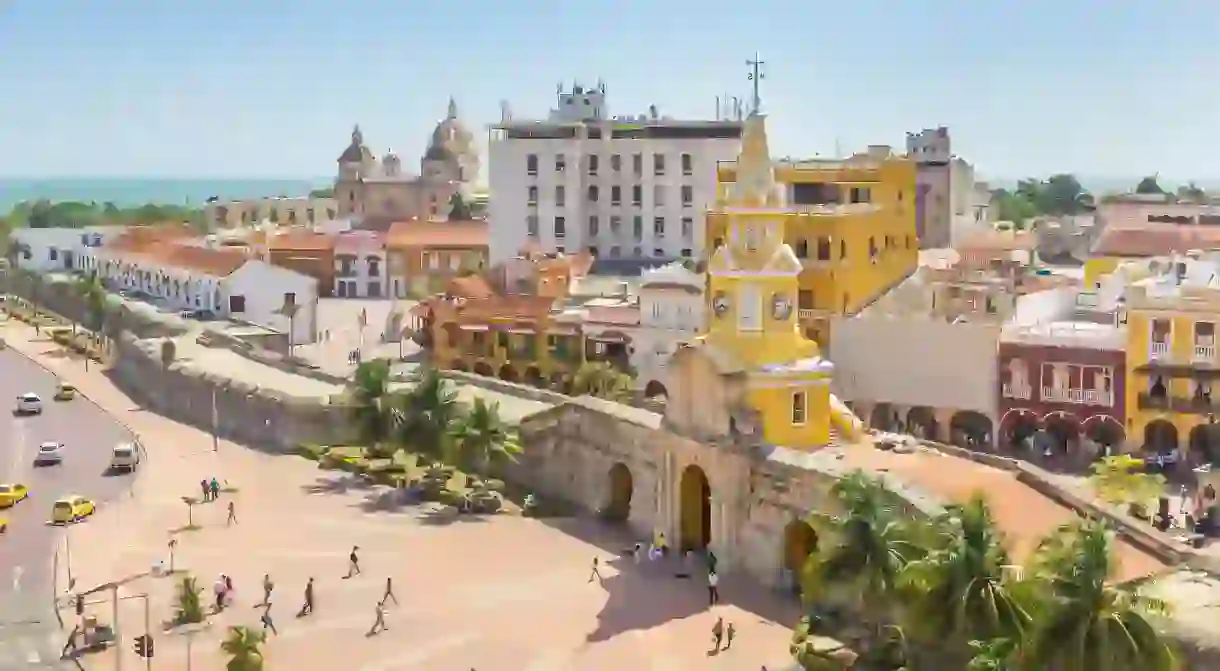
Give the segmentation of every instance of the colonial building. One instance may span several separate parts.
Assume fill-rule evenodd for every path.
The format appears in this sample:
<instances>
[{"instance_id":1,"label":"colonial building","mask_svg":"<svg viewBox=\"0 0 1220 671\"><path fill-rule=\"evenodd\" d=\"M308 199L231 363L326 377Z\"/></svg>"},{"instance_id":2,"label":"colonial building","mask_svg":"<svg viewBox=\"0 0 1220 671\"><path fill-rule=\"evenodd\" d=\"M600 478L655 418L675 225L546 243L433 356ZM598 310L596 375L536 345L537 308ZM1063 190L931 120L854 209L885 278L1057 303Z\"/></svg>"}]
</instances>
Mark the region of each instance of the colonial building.
<instances>
[{"instance_id":1,"label":"colonial building","mask_svg":"<svg viewBox=\"0 0 1220 671\"><path fill-rule=\"evenodd\" d=\"M893 154L888 147L878 146L845 160L811 160L781 161L775 164L776 179L782 184L780 209L785 209L784 235L802 266L797 306L799 322L809 336L826 347L829 337L829 322L835 315L854 314L914 272L918 262L914 204L915 166L910 160ZM730 242L727 217L717 205L708 216L708 239L711 250ZM733 190L739 167L731 162L720 165L719 174L722 195Z\"/></svg>"},{"instance_id":2,"label":"colonial building","mask_svg":"<svg viewBox=\"0 0 1220 671\"><path fill-rule=\"evenodd\" d=\"M437 123L420 164L420 174L416 175L404 170L401 159L391 151L378 160L365 144L363 135L358 125L352 132L351 142L338 159L338 176L335 183L335 199L340 217L360 218L362 227L386 230L393 221L416 218L424 220L448 217L453 194L462 194L469 199L469 186L478 178L480 158L473 136L459 119L456 104L451 98L446 118Z\"/></svg>"},{"instance_id":3,"label":"colonial building","mask_svg":"<svg viewBox=\"0 0 1220 671\"><path fill-rule=\"evenodd\" d=\"M486 268L488 256L488 229L485 221L456 221L406 220L393 223L385 237L389 291L396 298L422 298L442 291L450 279L460 274L477 272Z\"/></svg>"},{"instance_id":4,"label":"colonial building","mask_svg":"<svg viewBox=\"0 0 1220 671\"><path fill-rule=\"evenodd\" d=\"M337 216L338 208L334 198L304 197L274 197L225 202L213 201L206 204L204 208L204 217L209 230L236 228L256 225L266 221L277 224L292 225L312 225L332 220Z\"/></svg>"},{"instance_id":5,"label":"colonial building","mask_svg":"<svg viewBox=\"0 0 1220 671\"><path fill-rule=\"evenodd\" d=\"M513 257L528 246L544 252L572 254L586 250L598 258L642 265L682 258L699 259L705 255L704 213L716 196L716 162L735 156L740 145L741 122L676 120L660 115L654 106L646 116L610 117L604 85L588 89L575 84L570 91L558 91L558 104L546 120L513 119L508 113L493 129L489 149L491 256L494 263Z\"/></svg>"},{"instance_id":6,"label":"colonial building","mask_svg":"<svg viewBox=\"0 0 1220 671\"><path fill-rule=\"evenodd\" d=\"M339 297L360 298L381 298L386 296L387 256L385 245L385 234L374 231L350 231L334 236L334 295Z\"/></svg>"},{"instance_id":7,"label":"colonial building","mask_svg":"<svg viewBox=\"0 0 1220 671\"><path fill-rule=\"evenodd\" d=\"M281 267L315 278L321 297L333 296L335 285L335 237L306 230L289 230L266 234L263 243L264 260L273 265Z\"/></svg>"}]
</instances>

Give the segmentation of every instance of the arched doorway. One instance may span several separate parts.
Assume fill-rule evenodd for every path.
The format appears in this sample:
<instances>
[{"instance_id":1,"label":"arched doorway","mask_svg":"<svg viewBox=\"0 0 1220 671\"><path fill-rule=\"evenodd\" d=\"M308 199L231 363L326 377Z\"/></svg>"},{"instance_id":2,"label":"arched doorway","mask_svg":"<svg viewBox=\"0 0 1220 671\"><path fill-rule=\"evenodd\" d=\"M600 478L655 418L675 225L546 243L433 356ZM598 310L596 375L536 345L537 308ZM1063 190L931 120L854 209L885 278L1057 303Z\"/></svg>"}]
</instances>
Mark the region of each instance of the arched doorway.
<instances>
[{"instance_id":1,"label":"arched doorway","mask_svg":"<svg viewBox=\"0 0 1220 671\"><path fill-rule=\"evenodd\" d=\"M631 502L633 491L633 478L630 470L623 462L618 462L611 467L608 473L608 495L606 503L602 511L604 519L613 522L626 522L630 515Z\"/></svg>"},{"instance_id":2,"label":"arched doorway","mask_svg":"<svg viewBox=\"0 0 1220 671\"><path fill-rule=\"evenodd\" d=\"M876 404L873 408L869 416L869 426L880 431L892 431L895 427L895 414L893 408L889 403L882 402Z\"/></svg>"},{"instance_id":3,"label":"arched doorway","mask_svg":"<svg viewBox=\"0 0 1220 671\"><path fill-rule=\"evenodd\" d=\"M960 446L974 449L990 446L992 434L992 420L978 411L960 411L952 416L950 423L950 441Z\"/></svg>"},{"instance_id":4,"label":"arched doorway","mask_svg":"<svg viewBox=\"0 0 1220 671\"><path fill-rule=\"evenodd\" d=\"M1000 426L1000 438L1002 446L1013 450L1028 449L1032 447L1032 439L1038 432L1041 426L1037 416L1033 411L1026 409L1013 409L1006 412L1001 419Z\"/></svg>"},{"instance_id":5,"label":"arched doorway","mask_svg":"<svg viewBox=\"0 0 1220 671\"><path fill-rule=\"evenodd\" d=\"M1194 426L1191 430L1188 437L1188 441L1190 449L1190 457L1193 462L1200 464L1210 464L1215 463L1216 458L1220 456L1220 424L1210 423L1205 423Z\"/></svg>"},{"instance_id":6,"label":"arched doorway","mask_svg":"<svg viewBox=\"0 0 1220 671\"><path fill-rule=\"evenodd\" d=\"M656 380L650 380L644 388L644 398L654 398L660 396L667 397L667 389L662 383Z\"/></svg>"},{"instance_id":7,"label":"arched doorway","mask_svg":"<svg viewBox=\"0 0 1220 671\"><path fill-rule=\"evenodd\" d=\"M499 371L499 378L508 382L517 382L519 379L517 372L510 364L504 364Z\"/></svg>"},{"instance_id":8,"label":"arched doorway","mask_svg":"<svg viewBox=\"0 0 1220 671\"><path fill-rule=\"evenodd\" d=\"M540 369L536 366L531 365L526 368L524 376L525 383L535 387L541 387L544 383L544 379Z\"/></svg>"},{"instance_id":9,"label":"arched doorway","mask_svg":"<svg viewBox=\"0 0 1220 671\"><path fill-rule=\"evenodd\" d=\"M683 552L690 550L700 551L707 548L711 539L710 485L704 471L698 466L692 464L683 471L680 480L680 529L679 550Z\"/></svg>"},{"instance_id":10,"label":"arched doorway","mask_svg":"<svg viewBox=\"0 0 1220 671\"><path fill-rule=\"evenodd\" d=\"M450 366L451 370L464 372L468 370L466 363L459 359L453 361Z\"/></svg>"},{"instance_id":11,"label":"arched doorway","mask_svg":"<svg viewBox=\"0 0 1220 671\"><path fill-rule=\"evenodd\" d=\"M478 375L488 377L494 377L495 375L493 369L490 364L480 361L473 366L473 373Z\"/></svg>"},{"instance_id":12,"label":"arched doorway","mask_svg":"<svg viewBox=\"0 0 1220 671\"><path fill-rule=\"evenodd\" d=\"M1169 421L1162 419L1157 419L1148 423L1144 429L1144 442L1143 449L1152 453L1164 454L1175 451L1178 446L1178 432L1176 427Z\"/></svg>"},{"instance_id":13,"label":"arched doorway","mask_svg":"<svg viewBox=\"0 0 1220 671\"><path fill-rule=\"evenodd\" d=\"M1049 447L1055 454L1066 454L1072 452L1077 445L1080 434L1080 426L1076 416L1062 411L1057 411L1048 414L1043 419L1043 425L1050 441Z\"/></svg>"},{"instance_id":14,"label":"arched doorway","mask_svg":"<svg viewBox=\"0 0 1220 671\"><path fill-rule=\"evenodd\" d=\"M915 406L910 409L907 415L907 429L912 435L929 440L939 440L938 423L935 418L935 413L931 408L924 406Z\"/></svg>"},{"instance_id":15,"label":"arched doorway","mask_svg":"<svg viewBox=\"0 0 1220 671\"><path fill-rule=\"evenodd\" d=\"M1082 431L1087 438L1098 445L1102 455L1115 453L1117 447L1121 446L1125 439L1125 434L1122 424L1116 419L1107 415L1095 415L1086 419L1081 425Z\"/></svg>"},{"instance_id":16,"label":"arched doorway","mask_svg":"<svg viewBox=\"0 0 1220 671\"><path fill-rule=\"evenodd\" d=\"M795 519L787 524L784 530L783 557L785 569L791 572L794 582L794 586L799 590L800 577L810 555L817 551L819 539L816 532L805 520Z\"/></svg>"}]
</instances>

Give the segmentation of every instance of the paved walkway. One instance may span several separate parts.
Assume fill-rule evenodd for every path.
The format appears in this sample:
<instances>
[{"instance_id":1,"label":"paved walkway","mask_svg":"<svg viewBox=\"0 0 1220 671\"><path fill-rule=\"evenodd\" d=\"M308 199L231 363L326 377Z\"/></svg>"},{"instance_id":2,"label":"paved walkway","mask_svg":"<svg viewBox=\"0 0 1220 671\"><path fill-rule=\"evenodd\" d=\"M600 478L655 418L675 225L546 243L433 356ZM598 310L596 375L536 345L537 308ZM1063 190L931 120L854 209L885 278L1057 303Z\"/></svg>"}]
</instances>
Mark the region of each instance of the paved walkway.
<instances>
[{"instance_id":1,"label":"paved walkway","mask_svg":"<svg viewBox=\"0 0 1220 671\"><path fill-rule=\"evenodd\" d=\"M73 573L82 587L143 573L156 561L168 561L168 542L175 539L174 566L198 577L208 599L214 579L223 572L234 578L238 602L193 636L189 654L196 669L221 668L223 661L217 645L227 625L258 625L261 576L269 571L276 583L271 612L281 635L270 639L266 653L272 668L384 671L422 669L556 671L575 669L753 669L786 665L790 629L767 618L793 621L792 605L744 586L724 585L727 603L709 611L702 582L674 579L670 566L636 565L617 556L626 542L572 521L552 524L510 516L443 522L423 508L396 506L388 492L322 471L303 458L267 455L226 442L214 454L208 435L139 409L95 371L87 374L76 363L60 359L47 363L140 434L150 454L131 499L72 529ZM162 630L161 623L171 616L172 579L143 577L123 586L121 596L148 594L158 667L185 668L189 636ZM216 503L194 507L195 531L178 530L188 522L188 509L180 498L197 493L199 479L213 475L239 489ZM392 577L400 605L389 608L389 634L365 637L387 577ZM717 615L735 623L739 633L732 650L709 655L709 630ZM123 599L119 618L125 639L144 632L142 598ZM307 578L317 578L317 613L304 619L294 618ZM347 552L358 545L363 574L346 581ZM113 653L90 660L90 669L112 669ZM233 499L240 523L226 527L226 502ZM588 582L592 557L601 557L602 579ZM120 648L128 669L137 664L128 639ZM109 621L110 604L90 604L90 611ZM26 344L10 336L10 345L26 351Z\"/></svg>"}]
</instances>

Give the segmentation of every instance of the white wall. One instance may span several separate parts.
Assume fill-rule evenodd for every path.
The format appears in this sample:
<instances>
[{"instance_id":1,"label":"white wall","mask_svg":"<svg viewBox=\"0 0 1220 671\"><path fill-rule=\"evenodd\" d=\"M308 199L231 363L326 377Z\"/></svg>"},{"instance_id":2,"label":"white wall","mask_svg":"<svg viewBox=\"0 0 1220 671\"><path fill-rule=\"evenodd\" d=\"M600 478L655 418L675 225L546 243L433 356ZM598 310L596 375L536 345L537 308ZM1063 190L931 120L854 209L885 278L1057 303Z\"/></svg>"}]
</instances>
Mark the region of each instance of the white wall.
<instances>
[{"instance_id":1,"label":"white wall","mask_svg":"<svg viewBox=\"0 0 1220 671\"><path fill-rule=\"evenodd\" d=\"M1016 308L1009 322L1020 325L1058 321L1070 318L1074 312L1076 305L1077 287L1060 287L1053 289L1036 292L1017 297Z\"/></svg>"},{"instance_id":2,"label":"white wall","mask_svg":"<svg viewBox=\"0 0 1220 671\"><path fill-rule=\"evenodd\" d=\"M16 260L18 267L34 272L50 272L75 269L74 257L86 247L82 244L81 235L91 235L83 229L44 228L40 229L16 229L9 236L14 243L19 243L27 248L28 254L19 254Z\"/></svg>"},{"instance_id":3,"label":"white wall","mask_svg":"<svg viewBox=\"0 0 1220 671\"><path fill-rule=\"evenodd\" d=\"M517 254L531 239L527 234L527 217L538 216L538 236L534 239L543 251L575 253L596 246L600 256L609 258L612 246L619 245L623 258L632 258L635 245L641 247L644 258L658 258L654 250L661 249L661 258L679 258L685 248L697 259L704 249L705 211L716 199L718 161L735 159L740 149L740 138L724 139L660 140L604 139L509 139L493 141L489 147L489 185L492 196L489 209L491 263L498 263ZM693 200L686 208L681 205L681 185L691 185ZM665 175L654 175L653 156L664 154ZM638 244L633 237L633 216L641 216L643 235ZM688 177L682 174L681 154L692 155L692 172ZM527 175L527 156L538 155L538 175ZM665 217L665 232L662 238L654 236L654 217ZM538 206L528 207L528 186L538 186ZM642 207L632 207L632 186L641 185ZM565 217L564 238L555 237L555 217ZM643 171L638 177L634 172L633 154L643 154ZM588 156L598 155L598 175L590 176ZM596 203L587 201L588 186L596 185L600 194ZM612 186L620 186L621 205L611 206ZM556 187L562 185L566 196L562 207L555 203ZM682 218L691 218L690 238L682 237ZM589 236L589 221L592 216L598 217L598 235ZM566 167L562 173L555 170L555 157L563 153ZM611 233L611 217L620 217L620 233ZM620 155L621 170L612 171L612 155ZM658 185L663 189L663 204L657 205L654 199ZM609 135L609 124L602 133Z\"/></svg>"},{"instance_id":4,"label":"white wall","mask_svg":"<svg viewBox=\"0 0 1220 671\"><path fill-rule=\"evenodd\" d=\"M317 321L318 287L315 279L296 272L259 261L249 261L223 281L223 292L226 303L231 296L245 296L245 312L227 315L233 318L240 319L283 333L288 333L290 320L279 312L283 306L286 293L295 293L296 304L301 307L293 322L292 344L307 344L316 341Z\"/></svg>"},{"instance_id":5,"label":"white wall","mask_svg":"<svg viewBox=\"0 0 1220 671\"><path fill-rule=\"evenodd\" d=\"M1000 331L1000 325L974 323L952 324L927 320L861 316L832 321L830 357L836 367L833 389L842 399L978 411L996 420L997 349Z\"/></svg>"}]
</instances>

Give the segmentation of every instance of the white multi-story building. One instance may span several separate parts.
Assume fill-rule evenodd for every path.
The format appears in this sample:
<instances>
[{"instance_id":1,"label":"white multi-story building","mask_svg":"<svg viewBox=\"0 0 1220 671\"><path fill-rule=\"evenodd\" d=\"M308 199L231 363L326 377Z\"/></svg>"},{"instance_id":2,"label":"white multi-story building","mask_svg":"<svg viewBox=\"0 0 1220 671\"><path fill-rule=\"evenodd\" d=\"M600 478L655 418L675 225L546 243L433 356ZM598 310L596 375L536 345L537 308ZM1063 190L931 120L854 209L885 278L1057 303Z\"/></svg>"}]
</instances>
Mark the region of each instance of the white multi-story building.
<instances>
[{"instance_id":1,"label":"white multi-story building","mask_svg":"<svg viewBox=\"0 0 1220 671\"><path fill-rule=\"evenodd\" d=\"M10 235L16 265L23 270L40 273L63 271L91 271L93 251L124 230L120 227L92 227L78 229L56 228L16 229Z\"/></svg>"},{"instance_id":2,"label":"white multi-story building","mask_svg":"<svg viewBox=\"0 0 1220 671\"><path fill-rule=\"evenodd\" d=\"M681 344L692 340L704 329L706 318L706 302L704 296L706 276L688 270L678 262L644 271L638 292L640 311L640 326L634 345L632 357L640 385L649 397L665 393L670 385L668 361Z\"/></svg>"},{"instance_id":3,"label":"white multi-story building","mask_svg":"<svg viewBox=\"0 0 1220 671\"><path fill-rule=\"evenodd\" d=\"M381 298L386 296L387 268L385 241L385 234L374 231L348 231L335 236L335 249L334 296L350 298Z\"/></svg>"},{"instance_id":4,"label":"white multi-story building","mask_svg":"<svg viewBox=\"0 0 1220 671\"><path fill-rule=\"evenodd\" d=\"M558 91L558 105L544 121L513 120L505 109L501 123L492 126L489 142L490 232L490 259L494 264L512 257L526 248L550 252L588 251L602 259L639 259L641 263L700 257L705 245L704 213L717 194L717 162L736 158L740 148L741 121L683 121L660 116L654 106L646 116L609 117L604 85L590 90L575 84L568 92Z\"/></svg>"}]
</instances>

